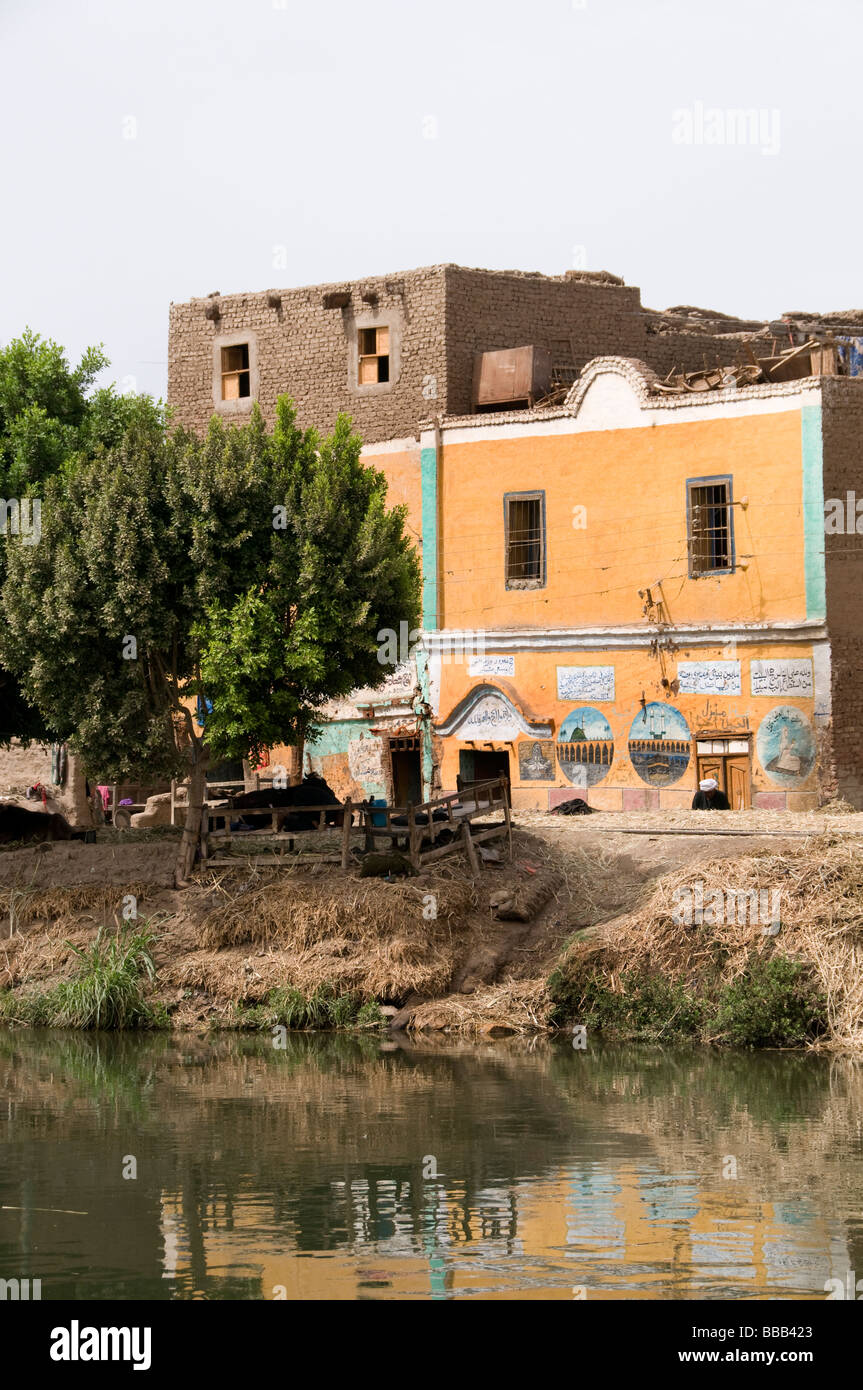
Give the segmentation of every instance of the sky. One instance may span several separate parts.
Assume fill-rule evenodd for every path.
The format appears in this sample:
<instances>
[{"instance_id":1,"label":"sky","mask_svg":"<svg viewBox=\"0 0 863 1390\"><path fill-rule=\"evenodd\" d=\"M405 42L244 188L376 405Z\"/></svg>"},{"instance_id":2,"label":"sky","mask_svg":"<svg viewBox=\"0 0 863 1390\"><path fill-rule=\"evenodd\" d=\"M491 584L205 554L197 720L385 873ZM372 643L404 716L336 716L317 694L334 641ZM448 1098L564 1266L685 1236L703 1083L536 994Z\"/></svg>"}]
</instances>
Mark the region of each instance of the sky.
<instances>
[{"instance_id":1,"label":"sky","mask_svg":"<svg viewBox=\"0 0 863 1390\"><path fill-rule=\"evenodd\" d=\"M443 0L0 0L0 101L4 134L0 343L30 328L63 344L74 363L88 344L103 343L112 364L102 381L165 396L169 304L196 296L335 282L444 262L560 274L569 269L610 270L639 288L651 309L689 303L760 319L795 310L848 309L863 306L858 269L861 214L859 56L863 43L863 2L847 0Z\"/></svg>"}]
</instances>

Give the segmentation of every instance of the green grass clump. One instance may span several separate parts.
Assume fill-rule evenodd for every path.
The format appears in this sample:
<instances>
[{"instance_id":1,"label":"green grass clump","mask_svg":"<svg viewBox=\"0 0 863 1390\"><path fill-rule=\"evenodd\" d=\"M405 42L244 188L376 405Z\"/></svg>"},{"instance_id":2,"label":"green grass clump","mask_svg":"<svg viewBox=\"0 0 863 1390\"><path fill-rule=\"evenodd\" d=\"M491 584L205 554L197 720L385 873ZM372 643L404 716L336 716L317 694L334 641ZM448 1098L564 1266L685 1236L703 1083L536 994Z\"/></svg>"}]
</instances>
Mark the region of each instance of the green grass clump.
<instances>
[{"instance_id":1,"label":"green grass clump","mask_svg":"<svg viewBox=\"0 0 863 1390\"><path fill-rule=\"evenodd\" d=\"M778 955L767 958L753 951L742 973L732 982L723 984L715 967L695 986L671 981L656 973L625 972L618 977L618 988L612 989L610 975L597 965L558 968L549 978L548 987L553 1003L552 1022L559 1027L576 1024L612 1037L655 1042L690 1040L740 1047L801 1047L827 1032L827 1001L817 986L811 966Z\"/></svg>"},{"instance_id":2,"label":"green grass clump","mask_svg":"<svg viewBox=\"0 0 863 1390\"><path fill-rule=\"evenodd\" d=\"M679 983L672 983L659 976L631 972L620 977L621 991L612 990L607 977L601 970L594 969L581 978L571 978L558 969L549 979L548 986L554 1005L551 1022L563 1027L567 1022L583 1024L588 1029L623 1037L657 1040L688 1037L700 1032L704 1019L705 1003Z\"/></svg>"},{"instance_id":3,"label":"green grass clump","mask_svg":"<svg viewBox=\"0 0 863 1390\"><path fill-rule=\"evenodd\" d=\"M111 933L101 927L95 939L87 948L71 947L81 964L74 976L47 990L17 995L8 990L0 998L0 1017L36 1027L62 1027L80 1029L142 1029L168 1026L168 1017L163 1005L155 1005L146 997L148 987L153 984L156 974L152 953L154 935L147 924L130 926Z\"/></svg>"},{"instance_id":4,"label":"green grass clump","mask_svg":"<svg viewBox=\"0 0 863 1390\"><path fill-rule=\"evenodd\" d=\"M810 966L777 955L768 960L753 952L742 975L723 989L710 1027L714 1040L741 1047L791 1047L804 1045L826 1032L828 1024L826 997L816 988Z\"/></svg>"},{"instance_id":5,"label":"green grass clump","mask_svg":"<svg viewBox=\"0 0 863 1390\"><path fill-rule=\"evenodd\" d=\"M235 1011L235 1022L243 1029L265 1030L280 1025L292 1030L335 1029L379 1026L384 1019L375 1001L362 1002L361 996L355 992L337 993L332 984L320 984L308 997L291 985L273 989L261 1003L248 1007L238 1002Z\"/></svg>"}]
</instances>

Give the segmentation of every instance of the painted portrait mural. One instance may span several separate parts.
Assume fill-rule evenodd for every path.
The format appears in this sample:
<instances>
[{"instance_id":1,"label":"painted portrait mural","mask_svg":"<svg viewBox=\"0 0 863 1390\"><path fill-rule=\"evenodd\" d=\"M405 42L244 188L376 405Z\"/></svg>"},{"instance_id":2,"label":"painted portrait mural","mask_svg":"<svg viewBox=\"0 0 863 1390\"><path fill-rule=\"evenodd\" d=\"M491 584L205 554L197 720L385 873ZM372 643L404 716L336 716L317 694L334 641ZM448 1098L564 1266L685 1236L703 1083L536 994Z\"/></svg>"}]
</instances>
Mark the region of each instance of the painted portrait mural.
<instances>
[{"instance_id":1,"label":"painted portrait mural","mask_svg":"<svg viewBox=\"0 0 863 1390\"><path fill-rule=\"evenodd\" d=\"M554 744L552 740L535 741L531 740L521 740L518 744L519 777L521 781L546 781L553 780L555 775L554 760Z\"/></svg>"},{"instance_id":2,"label":"painted portrait mural","mask_svg":"<svg viewBox=\"0 0 863 1390\"><path fill-rule=\"evenodd\" d=\"M573 709L562 722L558 735L557 755L561 770L572 784L581 788L597 784L606 777L613 763L614 749L612 729L606 717L594 707L587 706Z\"/></svg>"},{"instance_id":3,"label":"painted portrait mural","mask_svg":"<svg viewBox=\"0 0 863 1390\"><path fill-rule=\"evenodd\" d=\"M777 705L763 718L758 728L756 739L758 757L767 776L775 783L784 787L798 786L809 777L815 765L816 757L816 744L813 728L805 714L797 708L789 705Z\"/></svg>"},{"instance_id":4,"label":"painted portrait mural","mask_svg":"<svg viewBox=\"0 0 863 1390\"><path fill-rule=\"evenodd\" d=\"M661 787L672 785L682 777L688 766L691 752L690 729L684 717L674 706L651 701L635 717L629 731L628 748L631 761L640 778L650 786Z\"/></svg>"}]
</instances>

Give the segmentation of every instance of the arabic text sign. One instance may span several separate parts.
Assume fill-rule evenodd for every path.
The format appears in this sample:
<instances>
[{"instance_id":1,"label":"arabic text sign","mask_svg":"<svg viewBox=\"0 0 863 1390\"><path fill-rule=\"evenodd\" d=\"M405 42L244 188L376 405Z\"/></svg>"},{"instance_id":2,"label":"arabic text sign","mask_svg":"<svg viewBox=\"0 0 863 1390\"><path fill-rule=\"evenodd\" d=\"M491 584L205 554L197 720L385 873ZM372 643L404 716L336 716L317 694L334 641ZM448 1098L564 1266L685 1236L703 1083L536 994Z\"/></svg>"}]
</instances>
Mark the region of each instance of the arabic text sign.
<instances>
[{"instance_id":1,"label":"arabic text sign","mask_svg":"<svg viewBox=\"0 0 863 1390\"><path fill-rule=\"evenodd\" d=\"M489 695L480 700L469 713L458 730L458 737L465 741L479 740L514 741L522 731L514 712L505 702L494 696Z\"/></svg>"},{"instance_id":2,"label":"arabic text sign","mask_svg":"<svg viewBox=\"0 0 863 1390\"><path fill-rule=\"evenodd\" d=\"M557 697L562 700L591 701L613 701L615 697L615 670L613 666L587 666L583 667L557 666Z\"/></svg>"},{"instance_id":3,"label":"arabic text sign","mask_svg":"<svg viewBox=\"0 0 863 1390\"><path fill-rule=\"evenodd\" d=\"M812 697L813 693L813 673L812 662L810 658L797 659L753 660L750 665L751 695Z\"/></svg>"},{"instance_id":4,"label":"arabic text sign","mask_svg":"<svg viewBox=\"0 0 863 1390\"><path fill-rule=\"evenodd\" d=\"M515 662L514 655L485 655L472 657L469 664L469 676L493 675L514 677L515 672L514 668Z\"/></svg>"},{"instance_id":5,"label":"arabic text sign","mask_svg":"<svg viewBox=\"0 0 863 1390\"><path fill-rule=\"evenodd\" d=\"M741 673L740 662L736 660L704 660L706 661L677 662L677 674L680 694L714 694L741 695Z\"/></svg>"}]
</instances>

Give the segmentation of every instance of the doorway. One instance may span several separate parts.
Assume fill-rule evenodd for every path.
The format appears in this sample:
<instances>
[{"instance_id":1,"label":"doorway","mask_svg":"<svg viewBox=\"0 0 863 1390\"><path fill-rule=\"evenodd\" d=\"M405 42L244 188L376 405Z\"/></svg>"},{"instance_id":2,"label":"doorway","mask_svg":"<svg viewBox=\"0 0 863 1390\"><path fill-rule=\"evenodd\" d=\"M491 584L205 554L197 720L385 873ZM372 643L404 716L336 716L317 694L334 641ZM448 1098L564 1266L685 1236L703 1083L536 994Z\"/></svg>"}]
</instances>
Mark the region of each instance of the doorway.
<instances>
[{"instance_id":1,"label":"doorway","mask_svg":"<svg viewBox=\"0 0 863 1390\"><path fill-rule=\"evenodd\" d=\"M510 779L510 756L506 750L484 750L462 749L459 753L459 783L463 786L473 782L490 781L503 776Z\"/></svg>"},{"instance_id":2,"label":"doorway","mask_svg":"<svg viewBox=\"0 0 863 1390\"><path fill-rule=\"evenodd\" d=\"M394 804L400 807L404 807L411 803L416 805L422 803L422 775L419 736L412 737L392 737L389 744L391 764L393 799Z\"/></svg>"},{"instance_id":3,"label":"doorway","mask_svg":"<svg viewBox=\"0 0 863 1390\"><path fill-rule=\"evenodd\" d=\"M697 744L698 782L707 778L715 778L719 788L727 797L732 810L750 809L751 803L751 760L748 740L709 739L698 739Z\"/></svg>"}]
</instances>

